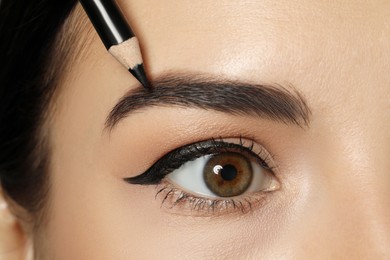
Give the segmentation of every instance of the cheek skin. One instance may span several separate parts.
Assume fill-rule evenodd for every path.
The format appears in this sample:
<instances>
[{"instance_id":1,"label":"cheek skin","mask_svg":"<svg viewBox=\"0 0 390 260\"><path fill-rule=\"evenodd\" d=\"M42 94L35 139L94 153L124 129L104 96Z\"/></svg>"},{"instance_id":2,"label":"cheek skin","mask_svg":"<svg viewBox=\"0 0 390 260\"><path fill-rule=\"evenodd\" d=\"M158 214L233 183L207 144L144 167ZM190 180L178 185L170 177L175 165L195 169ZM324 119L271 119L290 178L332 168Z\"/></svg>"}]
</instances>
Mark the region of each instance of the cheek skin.
<instances>
[{"instance_id":1,"label":"cheek skin","mask_svg":"<svg viewBox=\"0 0 390 260\"><path fill-rule=\"evenodd\" d=\"M155 110L129 117L110 136L102 130L106 116L118 99L137 83L107 52L95 36L87 58L74 64L64 80L56 102L51 131L52 150L49 224L45 227L47 255L57 259L125 259L141 257L145 259L179 259L184 255L194 259L237 258L309 258L318 257L339 258L356 253L356 258L388 252L390 237L390 209L389 178L390 131L389 108L390 35L389 24L389 3L358 2L331 3L320 1L208 1L119 1L141 41L146 65L151 79L166 71L180 71L203 72L232 79L238 78L259 83L290 81L306 97L312 109L311 129L296 129L282 124L246 119L229 118L233 123L227 126L221 115L189 110ZM161 210L159 201L154 199L155 188L128 185L121 178L141 173L156 159L185 140L189 142L213 134L235 135L242 132L259 136L259 142L275 155L280 167L282 190L273 197L271 202L245 216L207 219L177 216ZM158 134L149 129L161 129Z\"/></svg>"}]
</instances>

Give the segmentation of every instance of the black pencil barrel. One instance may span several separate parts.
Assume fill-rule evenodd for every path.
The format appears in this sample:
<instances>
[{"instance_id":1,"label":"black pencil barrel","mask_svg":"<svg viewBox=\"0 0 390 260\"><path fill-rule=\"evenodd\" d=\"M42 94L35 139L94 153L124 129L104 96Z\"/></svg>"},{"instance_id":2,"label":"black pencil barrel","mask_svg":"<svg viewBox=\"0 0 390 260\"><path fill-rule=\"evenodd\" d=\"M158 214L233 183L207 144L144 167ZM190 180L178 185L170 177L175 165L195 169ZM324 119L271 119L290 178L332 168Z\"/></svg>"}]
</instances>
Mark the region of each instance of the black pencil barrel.
<instances>
[{"instance_id":1,"label":"black pencil barrel","mask_svg":"<svg viewBox=\"0 0 390 260\"><path fill-rule=\"evenodd\" d=\"M118 6L114 0L79 0L85 10L106 48L109 49L113 45L117 45L130 38L134 37L134 34L120 11Z\"/></svg>"}]
</instances>

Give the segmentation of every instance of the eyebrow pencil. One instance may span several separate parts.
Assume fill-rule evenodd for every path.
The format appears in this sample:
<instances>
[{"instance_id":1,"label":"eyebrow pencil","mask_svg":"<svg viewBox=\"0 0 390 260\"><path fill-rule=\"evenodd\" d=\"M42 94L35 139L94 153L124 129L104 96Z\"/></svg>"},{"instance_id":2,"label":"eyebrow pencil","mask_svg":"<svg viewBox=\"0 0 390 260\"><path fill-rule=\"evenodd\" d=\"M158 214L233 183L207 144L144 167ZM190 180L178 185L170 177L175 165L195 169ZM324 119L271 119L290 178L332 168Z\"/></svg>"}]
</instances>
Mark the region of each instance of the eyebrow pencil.
<instances>
[{"instance_id":1,"label":"eyebrow pencil","mask_svg":"<svg viewBox=\"0 0 390 260\"><path fill-rule=\"evenodd\" d=\"M106 48L121 64L125 66L128 70L144 87L149 89L150 85L145 73L142 56L140 49L138 40L129 25L126 21L118 6L114 0L80 0L81 4Z\"/></svg>"}]
</instances>

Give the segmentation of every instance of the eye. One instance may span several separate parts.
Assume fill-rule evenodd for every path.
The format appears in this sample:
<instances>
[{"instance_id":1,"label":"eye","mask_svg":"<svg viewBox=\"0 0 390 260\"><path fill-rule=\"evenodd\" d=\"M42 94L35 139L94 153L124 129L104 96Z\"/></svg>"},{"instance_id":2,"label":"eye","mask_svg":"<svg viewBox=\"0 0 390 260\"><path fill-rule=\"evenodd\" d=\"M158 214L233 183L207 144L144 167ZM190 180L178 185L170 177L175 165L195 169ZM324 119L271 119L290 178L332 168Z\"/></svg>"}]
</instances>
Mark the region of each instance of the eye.
<instances>
[{"instance_id":1,"label":"eye","mask_svg":"<svg viewBox=\"0 0 390 260\"><path fill-rule=\"evenodd\" d=\"M178 206L179 213L184 215L188 214L193 215L199 213L209 215L219 215L224 213L240 212L244 213L250 211L255 204L260 207L269 193L278 189L280 185L273 171L275 165L270 155L263 147L252 141L241 138L234 138L203 141L180 147L163 156L146 171L138 176L124 179L130 184L149 185L157 185L158 191L155 197L162 197L162 204L169 203L168 209Z\"/></svg>"},{"instance_id":2,"label":"eye","mask_svg":"<svg viewBox=\"0 0 390 260\"><path fill-rule=\"evenodd\" d=\"M198 196L204 196L212 198L219 197L233 197L241 195L248 192L255 192L275 189L275 179L269 169L267 169L263 163L259 163L259 159L247 152L242 151L240 152L224 152L203 156L192 161L187 162L178 169L167 175L167 179L176 186L188 192Z\"/></svg>"}]
</instances>

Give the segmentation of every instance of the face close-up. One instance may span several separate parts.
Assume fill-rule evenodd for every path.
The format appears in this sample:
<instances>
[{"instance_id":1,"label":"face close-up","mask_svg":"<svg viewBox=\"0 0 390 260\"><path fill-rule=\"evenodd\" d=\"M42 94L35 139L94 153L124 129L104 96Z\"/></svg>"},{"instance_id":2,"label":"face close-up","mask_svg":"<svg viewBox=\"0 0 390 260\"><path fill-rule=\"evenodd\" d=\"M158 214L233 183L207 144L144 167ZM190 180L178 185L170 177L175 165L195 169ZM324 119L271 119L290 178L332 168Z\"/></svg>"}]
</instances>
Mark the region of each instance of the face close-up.
<instances>
[{"instance_id":1,"label":"face close-up","mask_svg":"<svg viewBox=\"0 0 390 260\"><path fill-rule=\"evenodd\" d=\"M69 50L48 110L44 126L48 146L47 187L41 217L32 221L37 227L25 233L37 259L342 259L390 258L390 1L293 1L281 0L157 1L118 0L118 4L140 43L146 73L152 85L151 89L146 89L106 50L79 3L64 23L75 24L75 29L64 28L58 35ZM66 36L72 34L73 40L65 41Z\"/></svg>"}]
</instances>

